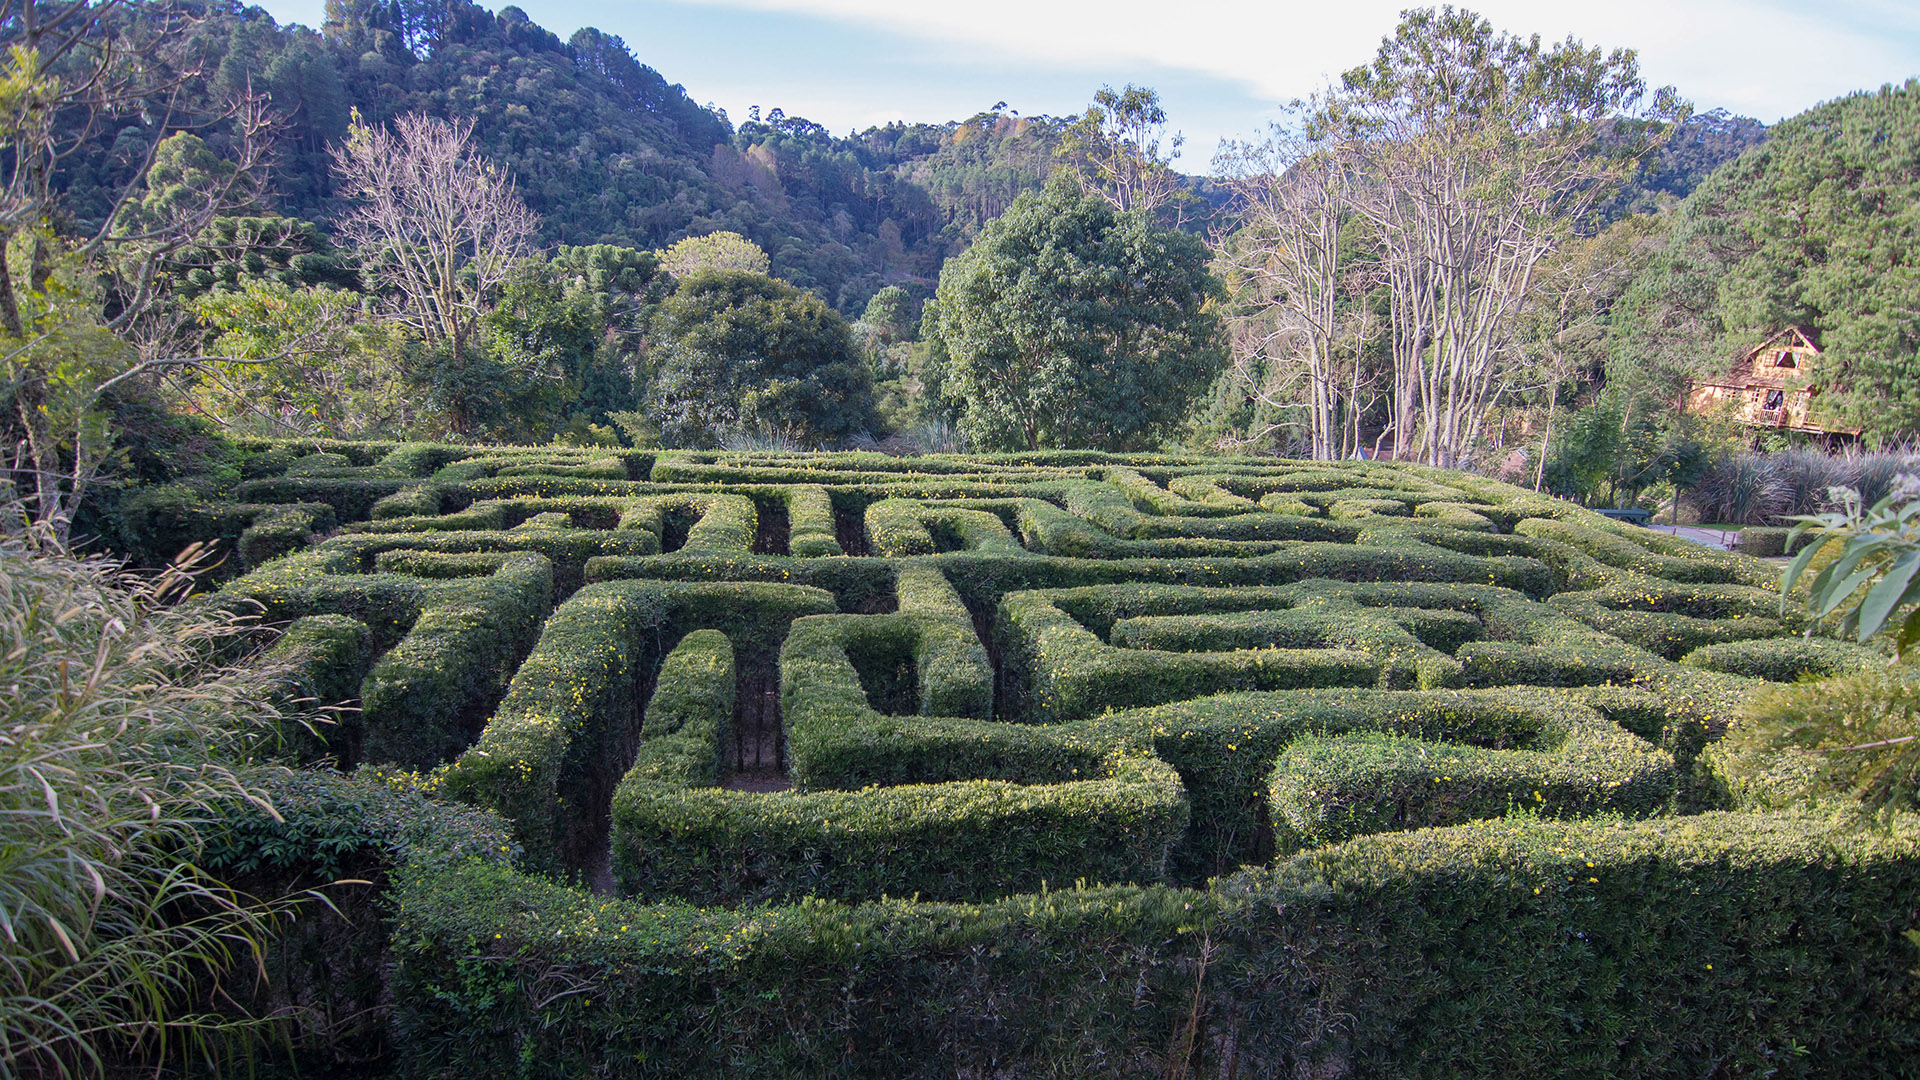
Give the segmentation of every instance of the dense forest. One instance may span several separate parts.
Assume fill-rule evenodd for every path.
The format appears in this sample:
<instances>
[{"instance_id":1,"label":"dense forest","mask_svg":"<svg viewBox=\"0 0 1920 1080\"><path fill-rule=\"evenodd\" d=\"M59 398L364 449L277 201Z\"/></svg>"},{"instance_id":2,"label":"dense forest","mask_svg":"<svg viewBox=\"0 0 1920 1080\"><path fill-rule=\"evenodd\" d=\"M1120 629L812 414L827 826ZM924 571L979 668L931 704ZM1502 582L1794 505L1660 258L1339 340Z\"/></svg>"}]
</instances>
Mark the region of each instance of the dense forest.
<instances>
[{"instance_id":1,"label":"dense forest","mask_svg":"<svg viewBox=\"0 0 1920 1080\"><path fill-rule=\"evenodd\" d=\"M888 282L933 282L941 264L1022 192L1039 187L1051 169L1061 121L991 110L961 122L888 125L847 138L774 107L734 123L637 59L621 38L585 27L564 41L511 6L495 14L468 2L333 2L321 30L279 25L260 8L209 4L191 31L188 113L213 114L217 103L252 88L263 93L280 120L273 153L272 211L325 226L340 210L326 148L344 138L354 112L375 126L409 113L472 121L478 149L510 172L529 206L540 215L543 245L614 245L651 250L690 235L729 231L746 236L771 255L773 273L853 315ZM65 180L73 212L82 217L103 214L128 172L108 168L113 132L100 133L100 153L76 162ZM206 140L220 150L222 131L216 124Z\"/></svg>"},{"instance_id":2,"label":"dense forest","mask_svg":"<svg viewBox=\"0 0 1920 1080\"><path fill-rule=\"evenodd\" d=\"M961 121L883 125L846 137L773 107L735 123L638 59L623 40L588 26L563 40L511 5L495 14L465 0L333 0L321 29L279 24L261 8L212 3L199 10L182 62L192 73L180 123L217 112L217 103L250 89L263 93L278 119L266 210L319 226L319 236L341 209L326 148L344 138L354 111L375 126L409 113L472 121L477 148L510 172L531 209L541 216L541 244L658 249L685 237L727 231L747 236L770 255L773 273L853 316L886 284L905 283L929 292L945 259L963 249L1020 194L1038 189L1056 167L1061 136L1073 117L1019 116L1002 104ZM1690 192L1712 169L1765 137L1759 122L1715 112L1696 116L1609 208L1612 215L1647 211ZM77 156L64 181L70 213L96 220L131 176L133 160L110 152L118 133L102 131L97 155ZM1218 224L1212 212L1226 197L1207 177L1182 178L1196 197L1183 225L1196 233ZM223 149L222 124L201 132L217 151Z\"/></svg>"}]
</instances>

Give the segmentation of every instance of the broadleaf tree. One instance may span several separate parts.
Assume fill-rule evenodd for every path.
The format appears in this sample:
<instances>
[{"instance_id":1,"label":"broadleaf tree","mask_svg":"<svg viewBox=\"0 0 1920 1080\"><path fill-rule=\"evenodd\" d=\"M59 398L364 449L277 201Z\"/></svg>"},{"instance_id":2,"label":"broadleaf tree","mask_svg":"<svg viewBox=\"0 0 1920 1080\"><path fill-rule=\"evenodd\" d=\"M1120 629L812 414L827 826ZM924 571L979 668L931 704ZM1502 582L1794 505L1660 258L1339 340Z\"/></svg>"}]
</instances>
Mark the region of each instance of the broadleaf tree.
<instances>
[{"instance_id":1,"label":"broadleaf tree","mask_svg":"<svg viewBox=\"0 0 1920 1080\"><path fill-rule=\"evenodd\" d=\"M1669 89L1649 94L1631 50L1602 51L1572 39L1553 45L1498 32L1470 11L1449 8L1409 10L1370 64L1346 73L1313 118L1313 126L1343 145L1357 175L1350 204L1379 230L1392 305L1394 383L1390 398L1395 455L1445 466L1469 462L1486 441L1487 423L1516 383L1514 325L1544 286L1542 267L1559 246L1597 220L1600 211L1663 143L1686 110Z\"/></svg>"},{"instance_id":2,"label":"broadleaf tree","mask_svg":"<svg viewBox=\"0 0 1920 1080\"><path fill-rule=\"evenodd\" d=\"M397 118L391 131L364 124L356 112L346 140L331 149L339 192L355 204L339 223L340 234L358 251L366 275L395 299L395 315L431 345L445 345L454 357L460 357L496 294L520 259L530 254L538 223L504 170L483 158L471 142L471 121L447 122L413 112Z\"/></svg>"},{"instance_id":3,"label":"broadleaf tree","mask_svg":"<svg viewBox=\"0 0 1920 1080\"><path fill-rule=\"evenodd\" d=\"M762 435L801 445L833 443L872 429L876 420L871 373L846 320L817 297L766 275L736 270L707 270L683 279L655 314L650 332L655 356L652 382L645 392L645 408L671 445L709 447L742 435Z\"/></svg>"},{"instance_id":4,"label":"broadleaf tree","mask_svg":"<svg viewBox=\"0 0 1920 1080\"><path fill-rule=\"evenodd\" d=\"M1125 213L1059 175L1041 191L1019 197L1003 216L988 225L975 245L945 266L925 324L936 339L928 380L951 410L963 435L980 449L1093 448L1119 450L1154 446L1169 433L1227 362L1220 320L1210 303L1221 295L1221 285L1209 270L1209 252L1197 237L1156 226L1143 209Z\"/></svg>"},{"instance_id":5,"label":"broadleaf tree","mask_svg":"<svg viewBox=\"0 0 1920 1080\"><path fill-rule=\"evenodd\" d=\"M201 75L187 34L192 19L184 9L137 9L109 0L73 0L48 4L0 0L0 270L0 380L7 414L0 422L32 518L57 542L66 542L76 514L115 453L111 401L168 374L206 368L191 318L174 302L169 270L176 258L196 245L216 220L253 207L263 188L270 120L258 98L246 93L214 101L192 116L178 108L182 87ZM221 155L184 127L226 126ZM97 180L89 200L74 199L74 180L83 173ZM116 132L110 153L95 138L104 131Z\"/></svg>"}]
</instances>

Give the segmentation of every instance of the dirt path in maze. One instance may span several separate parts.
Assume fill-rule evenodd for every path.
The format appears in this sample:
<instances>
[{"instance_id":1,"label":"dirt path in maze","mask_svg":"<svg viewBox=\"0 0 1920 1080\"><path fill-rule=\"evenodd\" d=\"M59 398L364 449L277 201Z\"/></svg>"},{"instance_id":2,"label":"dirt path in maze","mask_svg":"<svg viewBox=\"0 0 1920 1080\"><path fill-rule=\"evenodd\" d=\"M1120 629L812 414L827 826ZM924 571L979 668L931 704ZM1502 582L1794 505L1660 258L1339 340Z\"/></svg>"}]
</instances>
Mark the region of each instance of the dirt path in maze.
<instances>
[{"instance_id":1,"label":"dirt path in maze","mask_svg":"<svg viewBox=\"0 0 1920 1080\"><path fill-rule=\"evenodd\" d=\"M785 769L783 728L779 697L779 677L776 659L770 657L741 671L738 681L731 741L723 767L723 786L731 790L762 792L787 790L790 786Z\"/></svg>"}]
</instances>

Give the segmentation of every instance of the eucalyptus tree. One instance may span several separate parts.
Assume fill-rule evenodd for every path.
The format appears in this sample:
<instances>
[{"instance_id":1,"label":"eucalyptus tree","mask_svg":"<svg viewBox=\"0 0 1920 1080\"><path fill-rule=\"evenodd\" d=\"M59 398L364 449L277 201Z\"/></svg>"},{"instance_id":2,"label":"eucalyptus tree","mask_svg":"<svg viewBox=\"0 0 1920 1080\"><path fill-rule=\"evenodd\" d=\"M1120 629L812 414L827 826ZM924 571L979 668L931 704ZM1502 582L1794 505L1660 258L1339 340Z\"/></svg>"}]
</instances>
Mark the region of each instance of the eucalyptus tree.
<instances>
[{"instance_id":1,"label":"eucalyptus tree","mask_svg":"<svg viewBox=\"0 0 1920 1080\"><path fill-rule=\"evenodd\" d=\"M1305 129L1275 125L1264 142L1229 144L1215 160L1216 173L1235 198L1241 225L1220 243L1215 254L1229 288L1235 378L1246 392L1278 411L1288 405L1304 408L1310 455L1319 461L1346 457L1360 446L1359 427L1368 380L1361 354L1380 329L1365 299L1375 282L1377 261L1352 257L1356 234L1368 230L1351 209L1352 165L1337 142L1307 134ZM1268 433L1247 432L1249 440Z\"/></svg>"},{"instance_id":2,"label":"eucalyptus tree","mask_svg":"<svg viewBox=\"0 0 1920 1080\"><path fill-rule=\"evenodd\" d=\"M1371 64L1346 72L1313 119L1342 149L1354 171L1349 204L1378 229L1392 302L1394 380L1390 400L1395 452L1443 466L1467 461L1482 442L1488 419L1516 381L1515 321L1545 284L1540 268L1556 249L1583 228L1659 146L1686 109L1668 88L1649 95L1633 51L1591 49L1572 39L1553 45L1497 32L1473 13L1449 8L1408 11Z\"/></svg>"},{"instance_id":3,"label":"eucalyptus tree","mask_svg":"<svg viewBox=\"0 0 1920 1080\"><path fill-rule=\"evenodd\" d=\"M1167 118L1156 90L1127 84L1121 91L1102 86L1087 110L1064 129L1055 152L1088 193L1100 197L1122 212L1141 210L1153 215L1178 204L1186 194L1182 178L1172 168L1185 138L1178 133L1166 134Z\"/></svg>"}]
</instances>

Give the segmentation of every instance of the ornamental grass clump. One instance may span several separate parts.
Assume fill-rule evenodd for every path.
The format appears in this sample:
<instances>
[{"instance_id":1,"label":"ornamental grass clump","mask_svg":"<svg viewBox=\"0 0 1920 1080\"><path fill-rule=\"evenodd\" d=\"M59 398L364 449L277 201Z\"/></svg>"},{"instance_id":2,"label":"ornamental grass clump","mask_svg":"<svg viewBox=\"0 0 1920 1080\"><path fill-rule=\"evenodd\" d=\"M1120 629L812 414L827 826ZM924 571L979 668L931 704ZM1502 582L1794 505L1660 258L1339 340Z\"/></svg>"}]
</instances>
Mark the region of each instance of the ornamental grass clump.
<instances>
[{"instance_id":1,"label":"ornamental grass clump","mask_svg":"<svg viewBox=\"0 0 1920 1080\"><path fill-rule=\"evenodd\" d=\"M219 1015L208 989L217 973L258 955L275 910L234 893L193 865L206 826L219 805L245 799L266 807L237 766L277 733L277 722L257 677L216 667L215 649L241 629L237 620L210 621L204 610L172 604L190 580L181 570L138 578L111 562L51 552L18 533L0 537L0 865L0 1076L98 1076L119 1065L192 1057L214 1061L260 1022Z\"/></svg>"}]
</instances>

